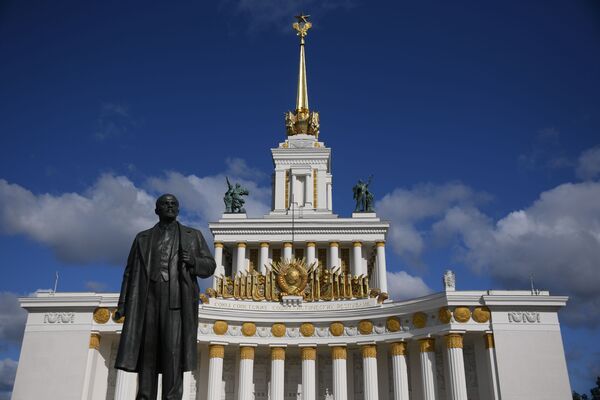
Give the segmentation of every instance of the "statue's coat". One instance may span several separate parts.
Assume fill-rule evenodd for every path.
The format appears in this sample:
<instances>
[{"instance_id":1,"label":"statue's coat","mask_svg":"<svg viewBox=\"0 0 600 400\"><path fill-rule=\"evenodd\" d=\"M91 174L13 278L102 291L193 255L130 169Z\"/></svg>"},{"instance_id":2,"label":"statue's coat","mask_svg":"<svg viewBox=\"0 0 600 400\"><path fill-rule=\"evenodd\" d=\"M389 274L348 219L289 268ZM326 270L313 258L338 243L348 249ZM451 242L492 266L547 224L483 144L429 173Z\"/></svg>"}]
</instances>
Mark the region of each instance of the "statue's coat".
<instances>
[{"instance_id":1,"label":"statue's coat","mask_svg":"<svg viewBox=\"0 0 600 400\"><path fill-rule=\"evenodd\" d=\"M197 360L197 336L199 297L199 289L196 277L206 278L212 275L216 267L214 259L202 235L198 230L182 225L177 222L180 234L180 248L188 251L195 262L193 267L179 262L177 254L173 257L169 265L170 307L178 307L180 298L182 325L182 363L183 371L190 371L196 368ZM138 360L143 337L143 333L145 310L149 279L149 269L152 246L154 235L159 235L158 224L151 229L138 233L133 243L128 259L124 274L119 301L120 308L124 305L125 319L120 341L115 367L122 370L133 372L139 372Z\"/></svg>"}]
</instances>

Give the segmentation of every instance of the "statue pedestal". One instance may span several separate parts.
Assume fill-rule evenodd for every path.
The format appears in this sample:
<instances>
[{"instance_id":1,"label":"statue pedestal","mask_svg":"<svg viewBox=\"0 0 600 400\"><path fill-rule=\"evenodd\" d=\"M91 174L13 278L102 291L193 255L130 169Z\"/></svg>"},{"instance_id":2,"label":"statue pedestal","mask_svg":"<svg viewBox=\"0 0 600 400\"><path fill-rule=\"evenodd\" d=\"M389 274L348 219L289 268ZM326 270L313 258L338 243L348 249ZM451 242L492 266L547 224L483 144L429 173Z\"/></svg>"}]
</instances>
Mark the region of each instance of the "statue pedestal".
<instances>
[{"instance_id":1,"label":"statue pedestal","mask_svg":"<svg viewBox=\"0 0 600 400\"><path fill-rule=\"evenodd\" d=\"M358 219L362 218L367 219L373 219L377 218L377 216L375 212L353 212L352 214L352 218L356 218Z\"/></svg>"},{"instance_id":2,"label":"statue pedestal","mask_svg":"<svg viewBox=\"0 0 600 400\"><path fill-rule=\"evenodd\" d=\"M247 214L245 213L223 213L221 219L247 219Z\"/></svg>"},{"instance_id":3,"label":"statue pedestal","mask_svg":"<svg viewBox=\"0 0 600 400\"><path fill-rule=\"evenodd\" d=\"M294 307L298 307L302 305L303 300L303 296L287 295L281 297L281 304L284 306Z\"/></svg>"}]
</instances>

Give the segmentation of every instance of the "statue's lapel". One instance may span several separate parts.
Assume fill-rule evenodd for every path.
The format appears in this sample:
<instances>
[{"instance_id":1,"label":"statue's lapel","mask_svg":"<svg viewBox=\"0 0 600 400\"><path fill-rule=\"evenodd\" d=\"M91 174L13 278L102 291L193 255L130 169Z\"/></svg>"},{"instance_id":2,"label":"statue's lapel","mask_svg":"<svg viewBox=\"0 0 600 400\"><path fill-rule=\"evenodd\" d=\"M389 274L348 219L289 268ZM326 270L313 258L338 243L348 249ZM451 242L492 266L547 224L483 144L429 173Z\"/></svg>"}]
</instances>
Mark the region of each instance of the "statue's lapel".
<instances>
[{"instance_id":1,"label":"statue's lapel","mask_svg":"<svg viewBox=\"0 0 600 400\"><path fill-rule=\"evenodd\" d=\"M151 259L151 249L154 236L157 229L157 224L153 228L145 232L139 236L138 240L140 253L141 255L143 264L145 268L147 274L149 274L149 271Z\"/></svg>"},{"instance_id":2,"label":"statue's lapel","mask_svg":"<svg viewBox=\"0 0 600 400\"><path fill-rule=\"evenodd\" d=\"M194 237L193 232L191 229L179 224L179 228L181 235L181 243L180 245L183 250L185 250L189 251L193 253L194 249Z\"/></svg>"}]
</instances>

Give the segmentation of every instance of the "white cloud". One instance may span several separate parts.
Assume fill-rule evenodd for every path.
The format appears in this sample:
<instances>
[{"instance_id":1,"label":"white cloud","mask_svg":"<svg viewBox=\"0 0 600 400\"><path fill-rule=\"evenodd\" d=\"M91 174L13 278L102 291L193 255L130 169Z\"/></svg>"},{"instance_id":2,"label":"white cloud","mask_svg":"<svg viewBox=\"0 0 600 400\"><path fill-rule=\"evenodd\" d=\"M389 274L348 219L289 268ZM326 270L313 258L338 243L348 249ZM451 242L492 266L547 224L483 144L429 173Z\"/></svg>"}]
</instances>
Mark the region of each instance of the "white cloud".
<instances>
[{"instance_id":1,"label":"white cloud","mask_svg":"<svg viewBox=\"0 0 600 400\"><path fill-rule=\"evenodd\" d=\"M27 315L26 311L20 307L17 294L8 292L0 292L0 350L4 349L9 345L19 345L22 339Z\"/></svg>"},{"instance_id":2,"label":"white cloud","mask_svg":"<svg viewBox=\"0 0 600 400\"><path fill-rule=\"evenodd\" d=\"M456 207L448 210L444 218L435 224L434 231L446 235L457 233L465 262L477 270L489 273L494 279L510 288L528 288L530 274L534 274L536 285L540 288L549 289L555 294L565 294L572 297L563 317L570 324L600 325L600 254L600 183L588 182L576 184L564 184L541 194L538 200L526 209L513 211L495 223L477 210Z\"/></svg>"},{"instance_id":3,"label":"white cloud","mask_svg":"<svg viewBox=\"0 0 600 400\"><path fill-rule=\"evenodd\" d=\"M396 300L401 300L410 299L423 296L433 292L420 277L413 276L404 271L397 272L387 272L388 291L391 299Z\"/></svg>"},{"instance_id":4,"label":"white cloud","mask_svg":"<svg viewBox=\"0 0 600 400\"><path fill-rule=\"evenodd\" d=\"M8 400L10 399L16 373L18 363L11 359L6 358L6 359L0 361L0 400Z\"/></svg>"},{"instance_id":5,"label":"white cloud","mask_svg":"<svg viewBox=\"0 0 600 400\"><path fill-rule=\"evenodd\" d=\"M411 266L421 266L420 256L424 251L429 230L427 223L442 218L447 209L454 206L471 207L489 200L491 196L482 192L478 192L459 182L452 182L439 185L429 183L417 185L410 189L398 188L386 195L377 203L375 208L380 216L391 222L391 226L388 238L391 248Z\"/></svg>"},{"instance_id":6,"label":"white cloud","mask_svg":"<svg viewBox=\"0 0 600 400\"><path fill-rule=\"evenodd\" d=\"M133 238L137 232L153 226L158 221L154 212L156 195L166 192L174 193L180 200L182 212L181 220L201 229L208 235L207 223L218 219L224 210L223 195L226 189L225 174L203 177L170 172L161 177L150 178L143 189L124 176L102 175L94 185L82 193L66 193L57 195L35 194L23 187L0 179L0 232L7 234L21 234L50 247L59 259L68 263L84 264L98 262L104 262L120 265L124 263ZM270 190L249 179L239 179L231 174L231 182L238 182L249 189L251 195L247 197L246 208L249 215L263 215L269 208ZM234 169L246 164L237 160L232 160ZM230 166L227 171L233 172Z\"/></svg>"},{"instance_id":7,"label":"white cloud","mask_svg":"<svg viewBox=\"0 0 600 400\"><path fill-rule=\"evenodd\" d=\"M583 151L578 160L576 171L577 177L583 180L589 180L597 178L600 174L600 146Z\"/></svg>"}]
</instances>

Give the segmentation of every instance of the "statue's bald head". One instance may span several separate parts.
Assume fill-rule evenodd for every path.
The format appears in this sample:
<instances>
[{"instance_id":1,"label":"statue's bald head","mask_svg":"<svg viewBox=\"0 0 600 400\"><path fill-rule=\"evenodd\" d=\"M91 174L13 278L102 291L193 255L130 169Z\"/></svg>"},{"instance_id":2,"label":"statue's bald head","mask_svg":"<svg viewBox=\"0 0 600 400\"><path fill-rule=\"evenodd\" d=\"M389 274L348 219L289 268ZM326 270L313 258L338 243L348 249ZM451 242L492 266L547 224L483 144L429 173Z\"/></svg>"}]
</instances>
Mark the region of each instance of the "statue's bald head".
<instances>
[{"instance_id":1,"label":"statue's bald head","mask_svg":"<svg viewBox=\"0 0 600 400\"><path fill-rule=\"evenodd\" d=\"M174 195L170 194L162 194L156 201L156 207L155 212L159 217L161 221L168 222L175 220L178 215L179 211L179 203L177 199Z\"/></svg>"}]
</instances>

